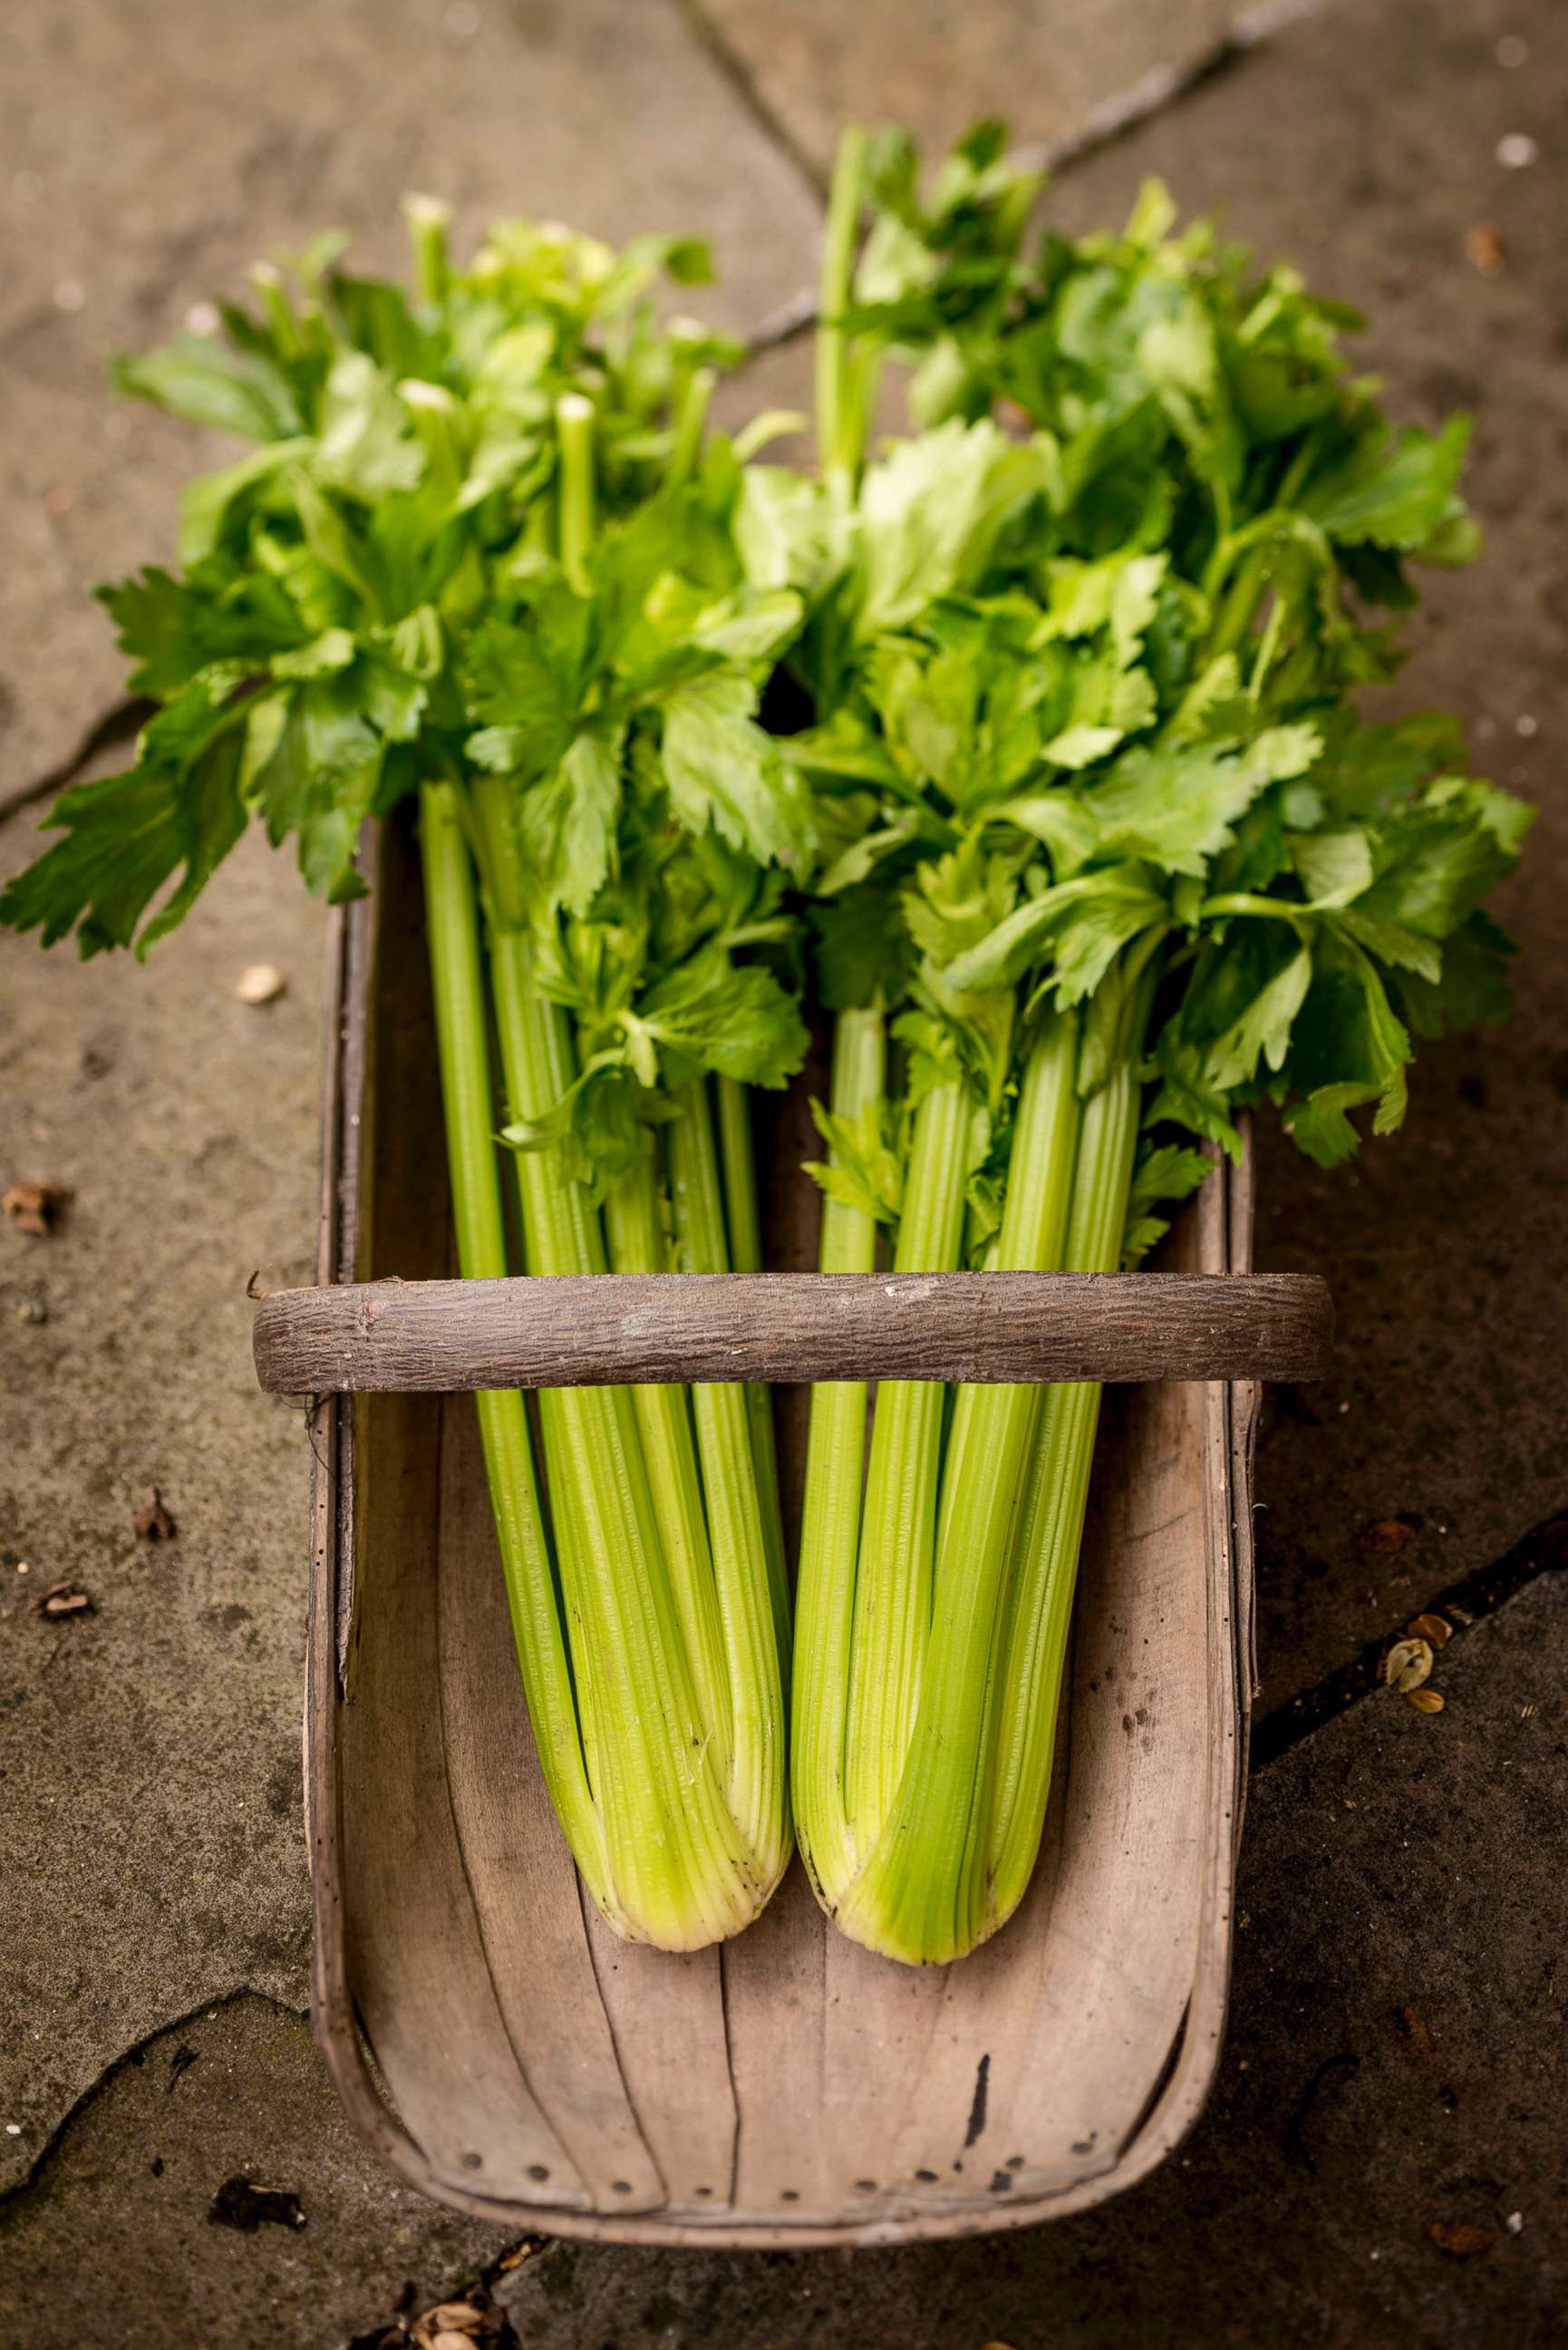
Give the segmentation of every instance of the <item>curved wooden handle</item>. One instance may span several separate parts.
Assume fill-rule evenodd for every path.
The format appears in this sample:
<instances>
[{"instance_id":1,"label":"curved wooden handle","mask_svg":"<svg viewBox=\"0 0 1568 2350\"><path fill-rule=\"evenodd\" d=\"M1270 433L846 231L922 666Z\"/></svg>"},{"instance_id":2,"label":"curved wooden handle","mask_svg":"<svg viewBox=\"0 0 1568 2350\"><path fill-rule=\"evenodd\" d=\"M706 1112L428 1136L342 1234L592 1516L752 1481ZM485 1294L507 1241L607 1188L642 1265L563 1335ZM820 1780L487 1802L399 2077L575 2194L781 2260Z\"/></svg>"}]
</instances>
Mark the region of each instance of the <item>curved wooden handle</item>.
<instances>
[{"instance_id":1,"label":"curved wooden handle","mask_svg":"<svg viewBox=\"0 0 1568 2350\"><path fill-rule=\"evenodd\" d=\"M1007 1272L929 1274L678 1274L376 1283L282 1291L260 1301L253 1332L259 1382L267 1392L430 1391L636 1383L795 1382L896 1378L948 1382L1129 1381L1321 1378L1330 1357L1333 1313L1327 1285L1316 1275L1096 1274Z\"/></svg>"}]
</instances>

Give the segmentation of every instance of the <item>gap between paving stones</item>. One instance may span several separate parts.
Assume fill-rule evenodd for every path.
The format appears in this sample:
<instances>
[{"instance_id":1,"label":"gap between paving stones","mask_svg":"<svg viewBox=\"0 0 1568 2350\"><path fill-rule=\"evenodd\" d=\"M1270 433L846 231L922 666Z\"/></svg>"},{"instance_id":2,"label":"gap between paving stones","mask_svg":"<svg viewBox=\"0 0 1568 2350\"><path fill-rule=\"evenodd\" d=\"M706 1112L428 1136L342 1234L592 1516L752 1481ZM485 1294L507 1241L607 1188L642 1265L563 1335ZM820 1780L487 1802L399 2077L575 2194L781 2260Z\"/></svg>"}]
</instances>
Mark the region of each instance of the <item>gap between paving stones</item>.
<instances>
[{"instance_id":1,"label":"gap between paving stones","mask_svg":"<svg viewBox=\"0 0 1568 2350\"><path fill-rule=\"evenodd\" d=\"M1542 1520L1499 1560L1477 1569L1408 1612L1407 1622L1424 1613L1446 1618L1452 1626L1450 1646L1543 1575L1568 1568L1568 1509ZM1314 1685L1278 1705L1260 1721L1251 1732L1250 1767L1261 1769L1383 1687L1382 1664L1389 1645L1404 1631L1403 1622L1365 1644L1360 1652Z\"/></svg>"},{"instance_id":2,"label":"gap between paving stones","mask_svg":"<svg viewBox=\"0 0 1568 2350\"><path fill-rule=\"evenodd\" d=\"M1159 67L1089 110L1081 128L1066 139L1020 147L1015 159L1029 168L1057 177L1100 152L1243 63L1257 49L1297 22L1320 11L1330 0L1260 0L1260 5L1245 12L1208 51L1183 66ZM815 288L802 288L765 317L747 340L748 359L788 344L815 326L818 309ZM782 151L803 169L819 194L822 191L821 178L811 160L798 155L794 139L784 132ZM767 130L772 118L765 101L753 92L751 101L760 123ZM722 63L722 37L710 26L707 33ZM680 0L695 16L697 0ZM746 68L734 64L730 70L744 74Z\"/></svg>"},{"instance_id":3,"label":"gap between paving stones","mask_svg":"<svg viewBox=\"0 0 1568 2350\"><path fill-rule=\"evenodd\" d=\"M753 123L776 151L800 175L819 202L826 202L828 184L825 174L766 98L747 61L733 48L698 0L673 0L673 5L697 46L713 65ZM789 307L792 310L801 297L795 296Z\"/></svg>"},{"instance_id":4,"label":"gap between paving stones","mask_svg":"<svg viewBox=\"0 0 1568 2350\"><path fill-rule=\"evenodd\" d=\"M34 2158L26 2173L0 2191L0 2211L34 2189L59 2150L66 2137L82 2115L128 2067L140 2064L155 2043L202 2020L212 2020L245 2001L256 2001L272 2011L301 2022L308 2022L308 2009L294 2005L258 1987L244 1982L205 1997L182 2012L159 2022L116 2055L62 2115Z\"/></svg>"}]
</instances>

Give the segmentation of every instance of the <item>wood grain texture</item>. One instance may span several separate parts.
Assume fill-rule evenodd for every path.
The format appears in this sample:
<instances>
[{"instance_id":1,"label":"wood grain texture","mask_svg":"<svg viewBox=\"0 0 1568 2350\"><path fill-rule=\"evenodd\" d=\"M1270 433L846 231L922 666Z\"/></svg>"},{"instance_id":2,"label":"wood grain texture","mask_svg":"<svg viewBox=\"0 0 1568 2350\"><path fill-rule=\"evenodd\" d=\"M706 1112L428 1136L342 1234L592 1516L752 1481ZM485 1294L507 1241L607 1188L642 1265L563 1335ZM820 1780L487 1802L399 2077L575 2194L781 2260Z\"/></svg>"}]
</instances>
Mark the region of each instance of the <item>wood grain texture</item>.
<instances>
[{"instance_id":1,"label":"wood grain texture","mask_svg":"<svg viewBox=\"0 0 1568 2350\"><path fill-rule=\"evenodd\" d=\"M1327 1368L1333 1325L1327 1286L1315 1275L975 1272L936 1274L701 1274L382 1283L278 1292L258 1304L253 1341L259 1382L269 1393L442 1392L569 1385L899 1378L951 1382L1315 1379Z\"/></svg>"},{"instance_id":2,"label":"wood grain texture","mask_svg":"<svg viewBox=\"0 0 1568 2350\"><path fill-rule=\"evenodd\" d=\"M313 2008L322 2048L357 2132L406 2180L452 2204L521 2229L680 2245L775 2247L888 2243L981 2232L1083 2210L1145 2177L1188 2129L1213 2078L1223 2027L1243 1770L1251 1613L1249 1446L1254 1388L1192 1381L1125 1386L1107 1398L1042 1863L1010 1927L957 1967L914 1970L882 1962L835 1933L796 1866L757 1926L721 1950L678 1960L621 1944L584 1907L540 1786L505 1634L494 1547L465 1397L327 1396L318 1413L306 1772L317 1918ZM394 827L373 899L347 910L337 972L344 1014L329 1029L321 1279L428 1275L441 1269L410 1141L440 1139L417 943L417 871ZM1250 1265L1251 1166L1219 1169L1172 1232L1167 1265L1218 1276ZM812 1262L817 1195L774 1184L770 1243L775 1263ZM787 1390L780 1418L786 1516L797 1503L802 1451Z\"/></svg>"}]
</instances>

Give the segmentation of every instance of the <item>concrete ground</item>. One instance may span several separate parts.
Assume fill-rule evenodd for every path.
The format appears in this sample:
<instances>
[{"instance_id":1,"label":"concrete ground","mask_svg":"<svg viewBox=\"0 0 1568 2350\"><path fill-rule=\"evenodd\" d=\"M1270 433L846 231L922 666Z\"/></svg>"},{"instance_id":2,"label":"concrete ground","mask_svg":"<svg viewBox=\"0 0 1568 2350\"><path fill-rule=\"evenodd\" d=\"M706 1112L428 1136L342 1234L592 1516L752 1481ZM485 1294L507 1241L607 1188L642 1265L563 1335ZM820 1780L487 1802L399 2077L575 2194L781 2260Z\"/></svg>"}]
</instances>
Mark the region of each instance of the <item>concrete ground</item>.
<instances>
[{"instance_id":1,"label":"concrete ground","mask_svg":"<svg viewBox=\"0 0 1568 2350\"><path fill-rule=\"evenodd\" d=\"M352 2143L308 2042L298 1741L306 1438L296 1414L253 1389L244 1278L303 1275L312 1240L321 920L284 861L251 842L150 968L75 964L0 940L0 1180L48 1179L76 1194L49 1239L0 1230L0 2336L37 2350L340 2350L475 2282L532 2350L635 2350L641 2345L1250 2345L1543 2350L1568 2336L1568 2133L1563 2116L1568 1507L1561 1397L1568 1052L1563 1016L1568 473L1567 27L1555 0L1359 0L1261 18L1211 0L1109 5L700 0L276 0L258 13L230 0L57 0L0 21L5 565L0 582L0 874L30 853L33 790L116 712L119 670L88 583L166 550L192 435L108 399L101 354L165 334L257 254L339 221L389 261L402 187L451 193L465 227L503 208L560 213L612 235L656 224L711 230L724 270L718 313L744 325L807 283L835 120L896 110L937 137L986 109L1065 156L1053 205L1071 227L1120 214L1147 171L1372 315L1366 354L1407 411L1473 409L1484 562L1438 584L1399 700L1457 709L1490 771L1542 802L1542 822L1503 910L1524 946L1514 1027L1426 1051L1406 1132L1333 1179L1266 1145L1262 1262L1325 1272L1340 1309L1339 1367L1323 1388L1272 1398L1259 1453L1262 1708L1243 1866L1233 2022L1219 2091L1191 2142L1150 2182L1099 2213L992 2242L860 2255L694 2256L511 2241L402 2190ZM1447 1711L1427 1718L1368 1683L1366 1647L1440 1596L1474 1619L1440 1661ZM288 993L260 1011L233 1000L238 971L265 959L288 972ZM94 1612L60 1624L30 1616L29 1598L60 1580L88 1591ZM1466 236L1483 223L1501 233L1501 273L1478 272ZM178 1527L163 1543L134 1530L154 1484ZM802 383L798 347L764 362L771 392ZM220 2191L236 2178L280 2190L271 2207Z\"/></svg>"}]
</instances>

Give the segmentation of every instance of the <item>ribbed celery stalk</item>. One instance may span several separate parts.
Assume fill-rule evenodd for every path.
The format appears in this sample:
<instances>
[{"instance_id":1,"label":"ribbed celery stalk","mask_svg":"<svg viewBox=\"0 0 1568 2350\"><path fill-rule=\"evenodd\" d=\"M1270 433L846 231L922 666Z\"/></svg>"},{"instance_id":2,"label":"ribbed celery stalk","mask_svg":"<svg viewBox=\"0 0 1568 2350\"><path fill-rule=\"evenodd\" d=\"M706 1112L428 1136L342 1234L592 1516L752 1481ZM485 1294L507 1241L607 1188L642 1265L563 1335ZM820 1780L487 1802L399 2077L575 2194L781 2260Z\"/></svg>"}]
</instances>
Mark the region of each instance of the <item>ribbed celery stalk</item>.
<instances>
[{"instance_id":1,"label":"ribbed celery stalk","mask_svg":"<svg viewBox=\"0 0 1568 2350\"><path fill-rule=\"evenodd\" d=\"M428 940L437 1021L440 1066L460 1270L466 1278L496 1278L509 1272L498 1162L493 1139L493 1103L474 880L453 785L424 785L420 813ZM607 1911L614 1897L602 1827L586 1773L570 1667L557 1607L554 1567L541 1508L524 1397L513 1390L478 1394L475 1399L512 1619L540 1761L553 1804L591 1895Z\"/></svg>"},{"instance_id":2,"label":"ribbed celery stalk","mask_svg":"<svg viewBox=\"0 0 1568 2350\"><path fill-rule=\"evenodd\" d=\"M751 1274L763 1271L763 1252L747 1088L737 1080L721 1076L714 1082L730 1266L732 1272ZM745 1388L747 1413L769 1561L770 1587L787 1592L775 1437L771 1388L753 1383Z\"/></svg>"},{"instance_id":3,"label":"ribbed celery stalk","mask_svg":"<svg viewBox=\"0 0 1568 2350\"><path fill-rule=\"evenodd\" d=\"M1097 1384L1061 1384L1046 1389L1014 1552L1010 1615L1003 1639L992 1767L992 1808L985 1833L988 1886L980 1933L992 1932L1008 1919L1026 1889L1038 1852L1048 1796L1069 1625L1102 1393ZM1139 1124L1140 1093L1136 1060L1128 1055L1085 1107L1064 1266L1074 1272L1113 1272L1121 1263Z\"/></svg>"},{"instance_id":4,"label":"ribbed celery stalk","mask_svg":"<svg viewBox=\"0 0 1568 2350\"><path fill-rule=\"evenodd\" d=\"M992 1386L958 1390L942 1472L941 1512L926 1664L896 1794L835 1914L843 1931L885 1954L918 1964L962 1956L1005 1921L1026 1887L1039 1842L1050 1778L1056 1698L1095 1434L1098 1389ZM1079 1105L1077 1014L1048 1019L1031 1054L1023 1082L996 1262L1001 1269L1114 1270L1120 1260L1139 1118L1138 1064L1147 993L1132 984L1127 1036L1106 1078Z\"/></svg>"},{"instance_id":5,"label":"ribbed celery stalk","mask_svg":"<svg viewBox=\"0 0 1568 2350\"><path fill-rule=\"evenodd\" d=\"M714 1704L713 1659L703 1644L701 1573L681 1544L690 1522L659 1519L634 1394L624 1388L544 1389L539 1407L557 1559L587 1770L607 1858L609 1896L604 1913L621 1933L667 1948L693 1948L736 1931L754 1915L767 1888L745 1833L730 1812L721 1723L702 1702L701 1684ZM566 1014L542 996L534 979L527 935L518 925L504 787L479 779L473 801L486 875L491 979L506 1094L514 1115L539 1121L575 1080L576 1057ZM568 1179L552 1149L515 1153L526 1266L534 1274L598 1274L607 1269L602 1228L583 1188Z\"/></svg>"},{"instance_id":6,"label":"ribbed celery stalk","mask_svg":"<svg viewBox=\"0 0 1568 2350\"><path fill-rule=\"evenodd\" d=\"M992 1664L998 1615L1002 1606L1015 1503L1038 1407L1038 1389L1021 1387L961 1388L956 1395L943 1469L934 1581L928 1573L923 1602L929 1636L919 1681L902 1690L903 1713L887 1710L879 1724L880 1754L857 1761L883 1773L884 1798L857 1837L859 1866L836 1913L845 1932L888 1954L916 1960L951 1956L967 1946L973 1812L987 1744ZM1019 1105L996 1263L1002 1269L1045 1269L1058 1262L1065 1235L1077 1130L1077 1019L1070 1014L1047 1020L1028 1060ZM904 1212L919 1208L921 1171L912 1159Z\"/></svg>"},{"instance_id":7,"label":"ribbed celery stalk","mask_svg":"<svg viewBox=\"0 0 1568 2350\"><path fill-rule=\"evenodd\" d=\"M759 1905L778 1880L791 1851L785 1703L789 1650L789 1605L783 1567L782 1540L768 1541L753 1456L744 1388L729 1383L695 1385L691 1392L734 1725L728 1782L732 1806L755 1858L759 1877ZM680 1267L696 1274L730 1270L719 1162L705 1079L694 1078L678 1089L667 1134L673 1218Z\"/></svg>"},{"instance_id":8,"label":"ribbed celery stalk","mask_svg":"<svg viewBox=\"0 0 1568 2350\"><path fill-rule=\"evenodd\" d=\"M826 1907L853 1870L853 1852L845 1800L845 1734L847 1722L868 1399L866 1381L817 1383L812 1389L795 1617L792 1747L792 1779L797 1834L808 1871ZM834 1116L852 1122L884 1097L886 1084L886 1021L880 1007L841 1012L836 1024L829 1098ZM821 1272L867 1274L875 1270L877 1227L870 1214L829 1197L823 1203L819 1254Z\"/></svg>"},{"instance_id":9,"label":"ribbed celery stalk","mask_svg":"<svg viewBox=\"0 0 1568 2350\"><path fill-rule=\"evenodd\" d=\"M864 441L864 406L857 397L858 376L853 362L852 340L840 323L851 299L867 146L865 131L848 125L840 135L831 188L820 279L820 322L815 359L818 458L836 500L846 505Z\"/></svg>"},{"instance_id":10,"label":"ribbed celery stalk","mask_svg":"<svg viewBox=\"0 0 1568 2350\"><path fill-rule=\"evenodd\" d=\"M684 1632L700 1710L727 1754L731 1749L732 1725L711 1555L688 1393L683 1388L660 1383L632 1388L646 1465ZM610 1267L618 1274L653 1274L670 1270L669 1248L661 1220L652 1137L642 1164L611 1189L604 1209Z\"/></svg>"},{"instance_id":11,"label":"ribbed celery stalk","mask_svg":"<svg viewBox=\"0 0 1568 2350\"><path fill-rule=\"evenodd\" d=\"M546 1388L539 1409L560 1596L556 1649L570 1678L588 1820L577 1821L599 1866L588 1881L607 1918L621 1933L670 1949L695 1948L737 1931L757 1913L783 1870L789 1848L782 1650L786 1613L782 1576L772 1586L742 1393L728 1388L699 1413L695 1445L688 1398L678 1388ZM570 1017L537 984L510 785L485 774L451 798L483 877L491 990L506 1094L514 1118L537 1128L571 1092L579 1074ZM527 1271L544 1276L604 1274L609 1261L601 1213L551 1146L514 1155ZM558 543L563 567L579 589L587 586L593 525L592 406L571 394L558 401ZM615 1189L607 1210L613 1255L619 1270L660 1270L665 1257L650 1137L649 1159ZM701 1215L682 1251L728 1260L711 1130ZM484 1039L475 942L472 956L478 1037ZM695 1126L690 1101L673 1121L678 1135Z\"/></svg>"},{"instance_id":12,"label":"ribbed celery stalk","mask_svg":"<svg viewBox=\"0 0 1568 2350\"><path fill-rule=\"evenodd\" d=\"M857 1852L867 1855L897 1795L911 1725L916 1718L929 1631L944 1402L943 1388L929 1381L884 1380L877 1388L860 1539L846 1742L846 1803ZM962 1239L974 1110L968 1085L955 1080L933 1088L918 1109L894 1262L897 1273L950 1271L958 1265Z\"/></svg>"}]
</instances>

